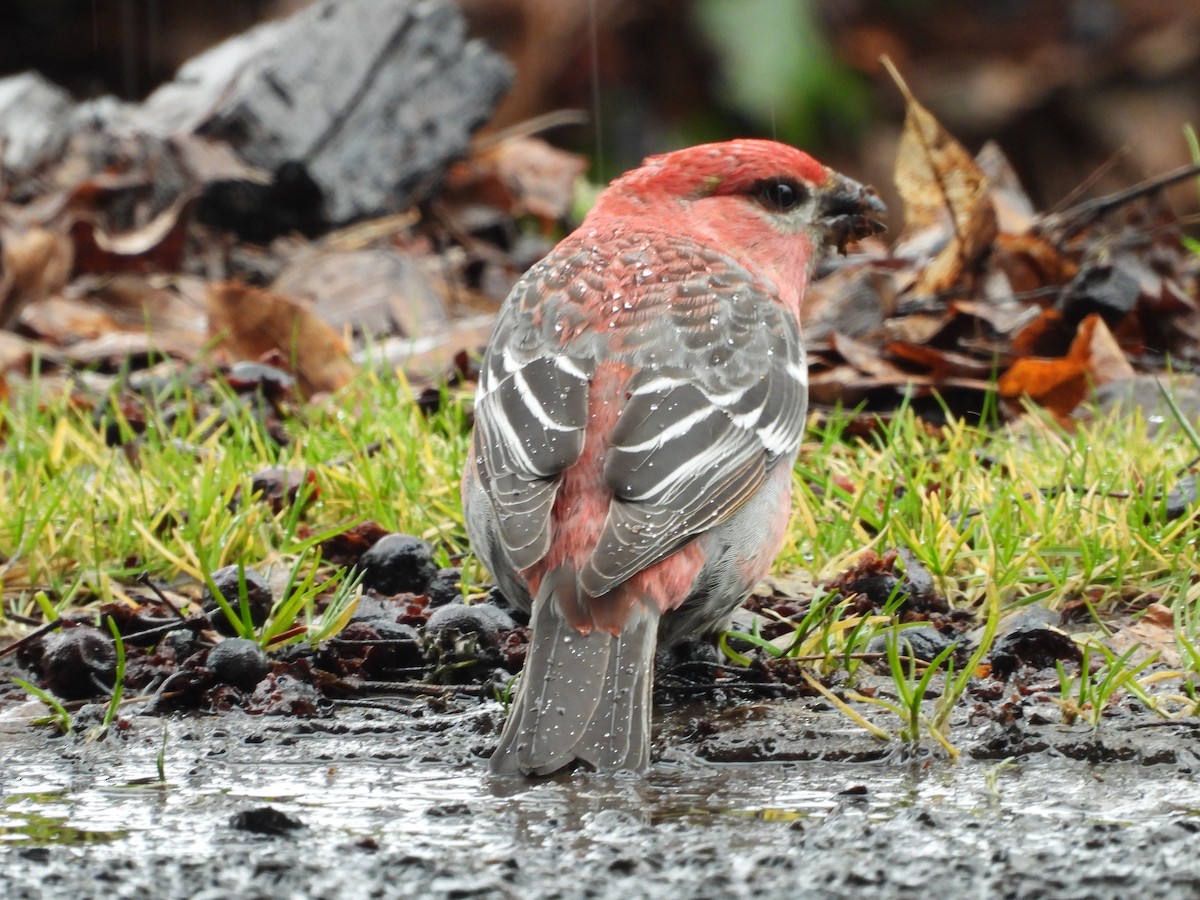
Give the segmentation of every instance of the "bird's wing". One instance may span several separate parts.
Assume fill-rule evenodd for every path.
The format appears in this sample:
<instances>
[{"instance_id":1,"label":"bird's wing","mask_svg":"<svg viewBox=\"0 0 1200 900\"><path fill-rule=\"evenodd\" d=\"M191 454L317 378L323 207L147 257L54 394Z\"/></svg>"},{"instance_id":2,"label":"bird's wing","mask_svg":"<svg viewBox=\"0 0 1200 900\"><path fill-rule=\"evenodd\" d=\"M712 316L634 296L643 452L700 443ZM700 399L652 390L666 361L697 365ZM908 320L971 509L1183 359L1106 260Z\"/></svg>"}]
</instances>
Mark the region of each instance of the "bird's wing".
<instances>
[{"instance_id":1,"label":"bird's wing","mask_svg":"<svg viewBox=\"0 0 1200 900\"><path fill-rule=\"evenodd\" d=\"M604 475L615 497L588 566L580 574L580 586L590 595L599 596L676 550L693 537L728 519L763 486L768 470L779 458L793 459L802 437L807 399L807 379L799 326L765 284L722 253L677 242L655 266L646 266L647 283L635 313L620 322L610 340L610 350L636 364L636 374L625 384L626 403L613 432Z\"/></svg>"},{"instance_id":2,"label":"bird's wing","mask_svg":"<svg viewBox=\"0 0 1200 900\"><path fill-rule=\"evenodd\" d=\"M569 334L583 329L582 305L571 293L574 278L582 264L578 255L564 252L549 257L520 279L501 309L481 370L475 409L474 448L476 467L495 514L496 533L518 572L536 562L548 552L551 534L550 515L563 472L577 461L583 448L588 409L587 390L596 366L584 340L573 349L564 348L564 329Z\"/></svg>"}]
</instances>

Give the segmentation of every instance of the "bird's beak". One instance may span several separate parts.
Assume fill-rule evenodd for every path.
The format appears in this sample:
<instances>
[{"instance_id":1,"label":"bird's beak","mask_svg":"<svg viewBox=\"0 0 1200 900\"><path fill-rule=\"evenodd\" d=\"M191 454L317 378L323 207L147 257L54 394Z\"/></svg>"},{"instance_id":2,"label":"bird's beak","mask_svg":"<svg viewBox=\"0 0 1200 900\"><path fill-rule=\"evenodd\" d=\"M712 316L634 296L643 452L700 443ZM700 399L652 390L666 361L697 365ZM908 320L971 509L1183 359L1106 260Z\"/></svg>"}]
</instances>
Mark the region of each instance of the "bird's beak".
<instances>
[{"instance_id":1,"label":"bird's beak","mask_svg":"<svg viewBox=\"0 0 1200 900\"><path fill-rule=\"evenodd\" d=\"M830 242L843 253L847 242L859 240L883 232L886 227L878 218L887 214L886 207L871 187L862 185L844 176L834 173L822 194L820 205L820 220L827 230Z\"/></svg>"}]
</instances>

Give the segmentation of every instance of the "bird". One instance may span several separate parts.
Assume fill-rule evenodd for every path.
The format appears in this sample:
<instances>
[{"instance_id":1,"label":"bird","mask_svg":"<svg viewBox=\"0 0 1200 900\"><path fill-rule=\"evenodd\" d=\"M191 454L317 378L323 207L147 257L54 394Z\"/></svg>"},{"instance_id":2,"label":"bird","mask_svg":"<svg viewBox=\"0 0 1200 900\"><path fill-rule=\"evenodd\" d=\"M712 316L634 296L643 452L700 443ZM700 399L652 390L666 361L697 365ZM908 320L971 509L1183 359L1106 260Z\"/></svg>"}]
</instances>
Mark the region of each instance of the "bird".
<instances>
[{"instance_id":1,"label":"bird","mask_svg":"<svg viewBox=\"0 0 1200 900\"><path fill-rule=\"evenodd\" d=\"M823 250L882 232L885 207L872 189L826 167L798 148L768 139L741 139L695 146L651 157L611 182L580 225L519 279L502 304L480 366L471 441L461 485L465 525L472 550L492 574L505 598L530 615L531 643L489 770L500 775L542 776L583 765L599 772L644 771L650 763L652 669L657 648L719 629L766 574L785 538L791 510L791 476L807 417L807 373L800 324L801 303Z\"/></svg>"}]
</instances>

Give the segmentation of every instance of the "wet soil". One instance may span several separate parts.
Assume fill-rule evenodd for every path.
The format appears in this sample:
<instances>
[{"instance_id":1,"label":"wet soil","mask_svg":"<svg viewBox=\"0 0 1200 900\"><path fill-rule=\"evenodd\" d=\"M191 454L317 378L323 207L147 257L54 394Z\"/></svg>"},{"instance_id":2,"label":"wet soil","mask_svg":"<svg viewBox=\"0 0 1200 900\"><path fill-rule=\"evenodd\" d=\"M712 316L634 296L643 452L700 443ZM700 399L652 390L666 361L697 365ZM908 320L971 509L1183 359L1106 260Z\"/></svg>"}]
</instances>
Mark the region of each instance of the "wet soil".
<instances>
[{"instance_id":1,"label":"wet soil","mask_svg":"<svg viewBox=\"0 0 1200 900\"><path fill-rule=\"evenodd\" d=\"M1171 897L1192 895L1200 885L1199 720L1170 722L1126 710L1099 727L960 721L951 734L962 758L876 740L835 712L796 700L675 707L656 716L655 764L646 776L598 776L580 772L538 781L490 777L483 761L494 745L501 709L495 702L466 699L445 704L387 699L381 708L345 708L319 720L245 715L132 718L123 732L99 741L49 737L10 709L0 724L0 881L6 898L93 897L599 897L916 897Z\"/></svg>"}]
</instances>

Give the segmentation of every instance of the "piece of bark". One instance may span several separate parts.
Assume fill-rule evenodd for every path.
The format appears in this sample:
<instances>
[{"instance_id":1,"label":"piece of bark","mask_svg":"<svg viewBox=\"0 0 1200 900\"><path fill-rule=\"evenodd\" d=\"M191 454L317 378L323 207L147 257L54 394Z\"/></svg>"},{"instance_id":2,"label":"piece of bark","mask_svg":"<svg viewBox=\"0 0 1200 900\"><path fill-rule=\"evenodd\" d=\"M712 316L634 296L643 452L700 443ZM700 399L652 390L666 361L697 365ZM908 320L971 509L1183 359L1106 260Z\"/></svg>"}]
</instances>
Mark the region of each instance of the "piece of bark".
<instances>
[{"instance_id":1,"label":"piece of bark","mask_svg":"<svg viewBox=\"0 0 1200 900\"><path fill-rule=\"evenodd\" d=\"M18 180L44 166L59 154L67 139L66 118L73 105L69 94L33 71L0 79L0 168L3 172L3 187L7 190L16 187L18 196L23 192Z\"/></svg>"},{"instance_id":2,"label":"piece of bark","mask_svg":"<svg viewBox=\"0 0 1200 900\"><path fill-rule=\"evenodd\" d=\"M302 162L325 194L325 211L331 222L339 223L401 209L430 195L450 161L467 153L471 132L486 120L511 79L507 63L479 41L467 40L461 13L447 0L323 0L284 20L263 24L204 53L183 66L174 81L153 92L137 116L143 126L161 133L194 132L229 142L249 164L271 171L288 162Z\"/></svg>"}]
</instances>

